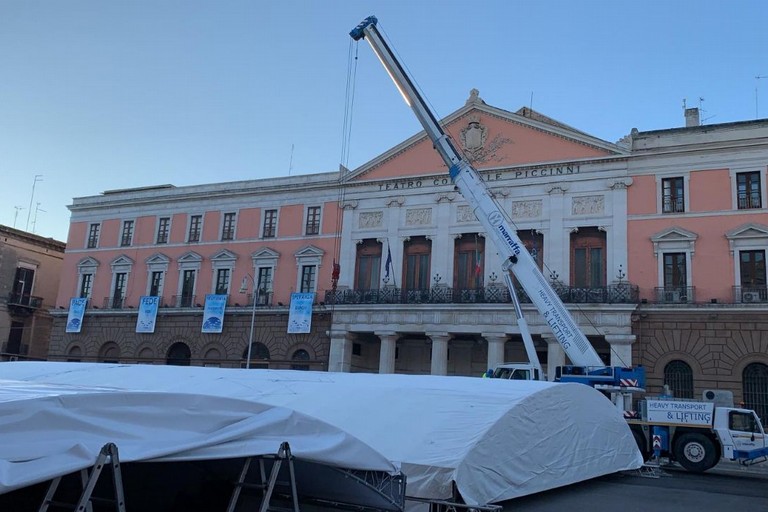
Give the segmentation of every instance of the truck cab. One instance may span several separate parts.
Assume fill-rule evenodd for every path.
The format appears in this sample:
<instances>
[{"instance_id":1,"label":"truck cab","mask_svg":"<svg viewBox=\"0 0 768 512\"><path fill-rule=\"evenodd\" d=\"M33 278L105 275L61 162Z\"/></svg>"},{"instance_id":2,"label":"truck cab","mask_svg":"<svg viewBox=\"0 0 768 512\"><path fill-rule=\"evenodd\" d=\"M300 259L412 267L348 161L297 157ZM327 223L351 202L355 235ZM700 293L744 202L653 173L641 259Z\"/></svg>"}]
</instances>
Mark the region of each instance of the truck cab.
<instances>
[{"instance_id":1,"label":"truck cab","mask_svg":"<svg viewBox=\"0 0 768 512\"><path fill-rule=\"evenodd\" d=\"M748 465L768 460L768 439L760 420L754 411L745 409L717 407L715 411L714 428L722 444L723 456L729 459L738 461L744 465Z\"/></svg>"},{"instance_id":2,"label":"truck cab","mask_svg":"<svg viewBox=\"0 0 768 512\"><path fill-rule=\"evenodd\" d=\"M504 363L497 366L493 372L493 378L496 378L512 380L546 380L539 368L534 365L523 363Z\"/></svg>"}]
</instances>

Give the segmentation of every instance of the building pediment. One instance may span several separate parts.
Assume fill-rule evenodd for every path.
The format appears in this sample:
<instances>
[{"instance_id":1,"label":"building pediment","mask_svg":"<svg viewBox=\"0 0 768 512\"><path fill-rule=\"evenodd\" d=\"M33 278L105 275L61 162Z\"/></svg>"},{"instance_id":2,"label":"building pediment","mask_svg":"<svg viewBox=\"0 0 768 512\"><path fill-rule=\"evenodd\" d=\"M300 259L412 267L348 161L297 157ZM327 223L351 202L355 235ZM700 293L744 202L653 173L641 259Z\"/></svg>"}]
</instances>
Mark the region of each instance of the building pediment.
<instances>
[{"instance_id":1,"label":"building pediment","mask_svg":"<svg viewBox=\"0 0 768 512\"><path fill-rule=\"evenodd\" d=\"M147 265L162 264L167 264L171 261L169 257L161 253L155 253L144 260Z\"/></svg>"},{"instance_id":2,"label":"building pediment","mask_svg":"<svg viewBox=\"0 0 768 512\"><path fill-rule=\"evenodd\" d=\"M197 253L193 251L189 251L177 259L179 263L198 263L202 261L203 257Z\"/></svg>"},{"instance_id":3,"label":"building pediment","mask_svg":"<svg viewBox=\"0 0 768 512\"><path fill-rule=\"evenodd\" d=\"M211 261L228 262L234 261L237 259L237 255L231 251L227 250L228 249L223 249L211 257Z\"/></svg>"},{"instance_id":4,"label":"building pediment","mask_svg":"<svg viewBox=\"0 0 768 512\"><path fill-rule=\"evenodd\" d=\"M324 255L324 251L313 245L308 245L297 251L294 255L297 258L304 258L319 257Z\"/></svg>"},{"instance_id":5,"label":"building pediment","mask_svg":"<svg viewBox=\"0 0 768 512\"><path fill-rule=\"evenodd\" d=\"M113 267L120 266L131 266L135 263L132 259L125 255L120 255L111 262L111 266Z\"/></svg>"},{"instance_id":6,"label":"building pediment","mask_svg":"<svg viewBox=\"0 0 768 512\"><path fill-rule=\"evenodd\" d=\"M652 242L656 243L663 242L686 241L695 241L698 237L698 235L682 228L674 226L658 232L651 237Z\"/></svg>"},{"instance_id":7,"label":"building pediment","mask_svg":"<svg viewBox=\"0 0 768 512\"><path fill-rule=\"evenodd\" d=\"M84 267L94 268L99 266L99 261L92 257L88 257L84 258L77 264L78 268L86 268Z\"/></svg>"},{"instance_id":8,"label":"building pediment","mask_svg":"<svg viewBox=\"0 0 768 512\"><path fill-rule=\"evenodd\" d=\"M750 223L738 227L726 233L726 238L730 240L737 239L759 239L768 237L768 227L766 226L754 223Z\"/></svg>"},{"instance_id":9,"label":"building pediment","mask_svg":"<svg viewBox=\"0 0 768 512\"><path fill-rule=\"evenodd\" d=\"M473 90L464 106L442 120L441 125L450 136L457 147L477 169L540 165L552 166L556 162L566 163L574 161L628 155L626 149L592 136L527 108L512 112L490 106L479 98L477 91ZM422 131L349 173L345 177L345 181L363 181L422 176L447 173L447 169L424 131Z\"/></svg>"}]
</instances>

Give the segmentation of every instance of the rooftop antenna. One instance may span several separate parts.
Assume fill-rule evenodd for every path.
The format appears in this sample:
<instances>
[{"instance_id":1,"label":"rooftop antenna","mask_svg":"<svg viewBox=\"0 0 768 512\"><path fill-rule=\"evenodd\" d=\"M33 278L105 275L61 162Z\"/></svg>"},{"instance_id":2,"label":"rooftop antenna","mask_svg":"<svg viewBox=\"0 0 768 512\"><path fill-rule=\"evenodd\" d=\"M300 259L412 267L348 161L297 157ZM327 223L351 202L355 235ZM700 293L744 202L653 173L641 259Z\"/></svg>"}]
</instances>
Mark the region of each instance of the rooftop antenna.
<instances>
[{"instance_id":1,"label":"rooftop antenna","mask_svg":"<svg viewBox=\"0 0 768 512\"><path fill-rule=\"evenodd\" d=\"M37 218L38 211L39 212L45 212L47 211L40 208L41 203L37 201L36 206L35 213L32 224L32 233L35 233Z\"/></svg>"},{"instance_id":2,"label":"rooftop antenna","mask_svg":"<svg viewBox=\"0 0 768 512\"><path fill-rule=\"evenodd\" d=\"M703 108L703 102L706 100L702 97L699 97L699 110L702 114L706 112ZM700 121L700 125L703 125L706 121L715 117L716 117L716 114L705 118L702 117Z\"/></svg>"},{"instance_id":3,"label":"rooftop antenna","mask_svg":"<svg viewBox=\"0 0 768 512\"><path fill-rule=\"evenodd\" d=\"M289 163L288 175L290 176L292 171L292 164L294 148L294 144L292 144L291 149Z\"/></svg>"},{"instance_id":4,"label":"rooftop antenna","mask_svg":"<svg viewBox=\"0 0 768 512\"><path fill-rule=\"evenodd\" d=\"M29 230L29 225L32 208L33 200L34 200L35 188L37 182L42 181L43 175L35 175L34 177L31 197L30 200L27 219L25 228L25 232Z\"/></svg>"},{"instance_id":5,"label":"rooftop antenna","mask_svg":"<svg viewBox=\"0 0 768 512\"><path fill-rule=\"evenodd\" d=\"M755 88L755 119L759 119L758 101L758 97L759 83L760 79L768 78L768 75L757 75L759 76L755 76L756 83Z\"/></svg>"},{"instance_id":6,"label":"rooftop antenna","mask_svg":"<svg viewBox=\"0 0 768 512\"><path fill-rule=\"evenodd\" d=\"M16 228L17 216L18 218L19 211L24 209L24 207L20 206L14 206L15 212L14 216L14 220L13 227Z\"/></svg>"}]
</instances>

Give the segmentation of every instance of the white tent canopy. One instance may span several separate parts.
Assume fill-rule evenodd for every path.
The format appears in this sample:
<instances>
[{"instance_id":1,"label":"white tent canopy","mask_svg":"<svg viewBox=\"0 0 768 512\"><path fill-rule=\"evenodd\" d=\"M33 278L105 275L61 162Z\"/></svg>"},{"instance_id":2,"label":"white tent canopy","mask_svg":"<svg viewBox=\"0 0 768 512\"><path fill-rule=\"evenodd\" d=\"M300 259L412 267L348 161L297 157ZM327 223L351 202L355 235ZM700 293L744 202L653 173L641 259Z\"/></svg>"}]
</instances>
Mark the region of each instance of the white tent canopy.
<instances>
[{"instance_id":1,"label":"white tent canopy","mask_svg":"<svg viewBox=\"0 0 768 512\"><path fill-rule=\"evenodd\" d=\"M311 437L318 425L330 426L348 435L349 446L342 451L353 455L343 463L382 468L381 453L392 470L399 465L406 476L408 496L432 499L451 499L453 484L468 504L477 505L497 502L640 466L643 461L624 418L603 395L586 385L455 377L226 369L190 367L72 363L40 363L21 362L0 364L0 378L50 386L85 386L91 393L96 386L129 391L203 396L212 409L226 415L239 401L251 402L254 407L237 409L245 415L268 405L295 412L307 418L305 436ZM336 442L315 451L315 457L339 456ZM15 420L0 411L0 431L14 431ZM12 461L5 442L0 442L0 465ZM271 438L291 441L277 422ZM66 429L61 435L71 437L70 442L78 441L78 432ZM130 405L124 408L122 419L128 422L132 416ZM111 440L125 453L120 436ZM174 417L178 409L168 405L167 414ZM4 466L0 466L0 493L4 473ZM23 456L16 447L11 454ZM138 418L134 421L142 423L150 418Z\"/></svg>"}]
</instances>

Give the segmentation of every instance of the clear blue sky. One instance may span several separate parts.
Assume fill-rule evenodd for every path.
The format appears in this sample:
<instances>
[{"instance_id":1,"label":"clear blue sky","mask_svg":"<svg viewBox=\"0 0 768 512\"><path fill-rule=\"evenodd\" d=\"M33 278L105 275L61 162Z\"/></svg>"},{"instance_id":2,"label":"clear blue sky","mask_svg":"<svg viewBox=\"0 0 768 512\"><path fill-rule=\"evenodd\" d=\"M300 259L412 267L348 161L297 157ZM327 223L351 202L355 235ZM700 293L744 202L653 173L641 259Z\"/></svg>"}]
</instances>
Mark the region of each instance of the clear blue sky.
<instances>
[{"instance_id":1,"label":"clear blue sky","mask_svg":"<svg viewBox=\"0 0 768 512\"><path fill-rule=\"evenodd\" d=\"M360 43L348 160L341 158L350 29L372 13L440 117L460 108L474 87L488 104L513 111L525 105L612 143L636 128L642 131L683 126L682 102L703 107L704 124L768 118L768 2L761 0L583 0L390 0L386 1L210 0L0 0L0 223L65 241L72 198L99 194L105 190L171 183L177 186L332 171L343 161L354 169L421 129L365 43ZM31 198L35 174L43 177Z\"/></svg>"}]
</instances>

